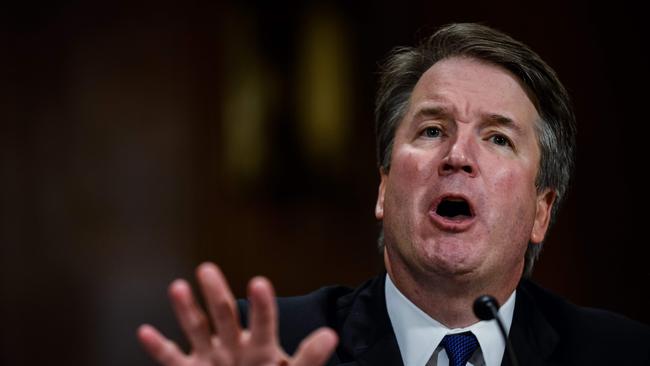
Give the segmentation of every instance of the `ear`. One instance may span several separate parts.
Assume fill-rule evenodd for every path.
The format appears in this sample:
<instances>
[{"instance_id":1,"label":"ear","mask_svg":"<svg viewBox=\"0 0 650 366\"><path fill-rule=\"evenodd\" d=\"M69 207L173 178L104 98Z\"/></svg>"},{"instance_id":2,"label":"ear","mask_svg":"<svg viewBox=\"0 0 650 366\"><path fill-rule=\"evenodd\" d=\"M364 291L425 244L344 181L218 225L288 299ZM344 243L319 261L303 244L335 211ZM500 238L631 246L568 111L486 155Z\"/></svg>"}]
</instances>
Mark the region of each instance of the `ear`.
<instances>
[{"instance_id":1,"label":"ear","mask_svg":"<svg viewBox=\"0 0 650 366\"><path fill-rule=\"evenodd\" d=\"M381 179L378 191L378 195L376 203L375 212L375 216L378 220L382 220L384 216L384 202L385 188L388 175L383 167L380 167L379 171L380 175L380 179Z\"/></svg>"},{"instance_id":2,"label":"ear","mask_svg":"<svg viewBox=\"0 0 650 366\"><path fill-rule=\"evenodd\" d=\"M531 233L530 241L535 244L538 244L542 242L544 238L550 222L553 205L557 196L555 191L547 187L542 193L538 194L537 199L536 212L534 224Z\"/></svg>"}]
</instances>

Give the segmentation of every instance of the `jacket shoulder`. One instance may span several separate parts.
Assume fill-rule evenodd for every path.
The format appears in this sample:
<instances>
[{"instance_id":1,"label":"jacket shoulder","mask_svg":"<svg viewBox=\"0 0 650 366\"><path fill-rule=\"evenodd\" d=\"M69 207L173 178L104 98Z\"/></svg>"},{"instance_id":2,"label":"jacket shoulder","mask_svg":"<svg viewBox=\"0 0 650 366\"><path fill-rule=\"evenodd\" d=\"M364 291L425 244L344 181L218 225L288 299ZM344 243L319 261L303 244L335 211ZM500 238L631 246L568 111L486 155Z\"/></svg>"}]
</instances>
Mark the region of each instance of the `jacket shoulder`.
<instances>
[{"instance_id":1,"label":"jacket shoulder","mask_svg":"<svg viewBox=\"0 0 650 366\"><path fill-rule=\"evenodd\" d=\"M590 360L597 364L605 364L604 360L610 360L617 364L628 357L631 362L650 362L650 328L646 325L610 311L599 309L579 306L531 282L526 281L520 288L525 296L529 296L538 310L558 334L560 348L567 359L572 359L575 364L585 364L581 360Z\"/></svg>"},{"instance_id":2,"label":"jacket shoulder","mask_svg":"<svg viewBox=\"0 0 650 366\"><path fill-rule=\"evenodd\" d=\"M292 354L298 347L301 341L316 329L326 326L338 331L344 321L346 311L351 305L359 289L336 285L323 287L305 295L277 298L280 342L286 352ZM238 300L238 306L243 326L248 326L248 300Z\"/></svg>"}]
</instances>

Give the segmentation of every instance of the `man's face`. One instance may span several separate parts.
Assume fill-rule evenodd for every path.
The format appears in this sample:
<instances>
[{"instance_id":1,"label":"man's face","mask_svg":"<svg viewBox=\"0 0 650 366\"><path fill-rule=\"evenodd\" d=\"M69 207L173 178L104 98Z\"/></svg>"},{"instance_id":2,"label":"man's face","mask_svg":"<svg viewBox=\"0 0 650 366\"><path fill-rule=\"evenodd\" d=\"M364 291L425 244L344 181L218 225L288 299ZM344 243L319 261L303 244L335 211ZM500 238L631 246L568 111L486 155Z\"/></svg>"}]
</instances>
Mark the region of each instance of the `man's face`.
<instances>
[{"instance_id":1,"label":"man's face","mask_svg":"<svg viewBox=\"0 0 650 366\"><path fill-rule=\"evenodd\" d=\"M497 278L501 276L520 277L523 267L524 255L528 242L540 243L545 235L555 194L548 190L538 194L535 185L540 156L535 130L538 113L517 78L505 69L473 59L456 57L439 61L424 73L413 90L408 109L395 134L390 172L382 172L375 217L383 221L387 267L422 275L433 273L439 276Z\"/></svg>"}]
</instances>

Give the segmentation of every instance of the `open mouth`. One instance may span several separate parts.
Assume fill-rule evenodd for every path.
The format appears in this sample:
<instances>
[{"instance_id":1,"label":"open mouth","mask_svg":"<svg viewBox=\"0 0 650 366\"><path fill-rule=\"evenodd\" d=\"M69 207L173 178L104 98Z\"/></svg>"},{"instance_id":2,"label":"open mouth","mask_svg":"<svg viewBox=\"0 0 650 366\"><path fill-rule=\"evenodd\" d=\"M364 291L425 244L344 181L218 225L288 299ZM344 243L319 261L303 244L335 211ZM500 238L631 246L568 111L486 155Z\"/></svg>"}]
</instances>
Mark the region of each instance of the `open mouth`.
<instances>
[{"instance_id":1,"label":"open mouth","mask_svg":"<svg viewBox=\"0 0 650 366\"><path fill-rule=\"evenodd\" d=\"M461 220L473 217L473 214L471 208L468 202L464 198L447 197L442 200L437 206L436 211L435 211L437 215L453 220Z\"/></svg>"}]
</instances>

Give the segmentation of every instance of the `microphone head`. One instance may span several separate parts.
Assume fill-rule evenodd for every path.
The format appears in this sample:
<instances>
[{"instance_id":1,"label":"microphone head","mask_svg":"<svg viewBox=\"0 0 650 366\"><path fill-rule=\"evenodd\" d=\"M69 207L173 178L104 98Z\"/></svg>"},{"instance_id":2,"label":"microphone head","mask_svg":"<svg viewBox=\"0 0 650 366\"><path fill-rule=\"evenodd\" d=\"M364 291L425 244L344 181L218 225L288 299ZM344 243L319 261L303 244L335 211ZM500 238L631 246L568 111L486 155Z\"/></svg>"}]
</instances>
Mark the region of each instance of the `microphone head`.
<instances>
[{"instance_id":1,"label":"microphone head","mask_svg":"<svg viewBox=\"0 0 650 366\"><path fill-rule=\"evenodd\" d=\"M493 297L489 295L482 295L475 300L473 306L473 310L475 314L479 319L484 320L490 320L495 318L497 310L499 307L497 300Z\"/></svg>"}]
</instances>

